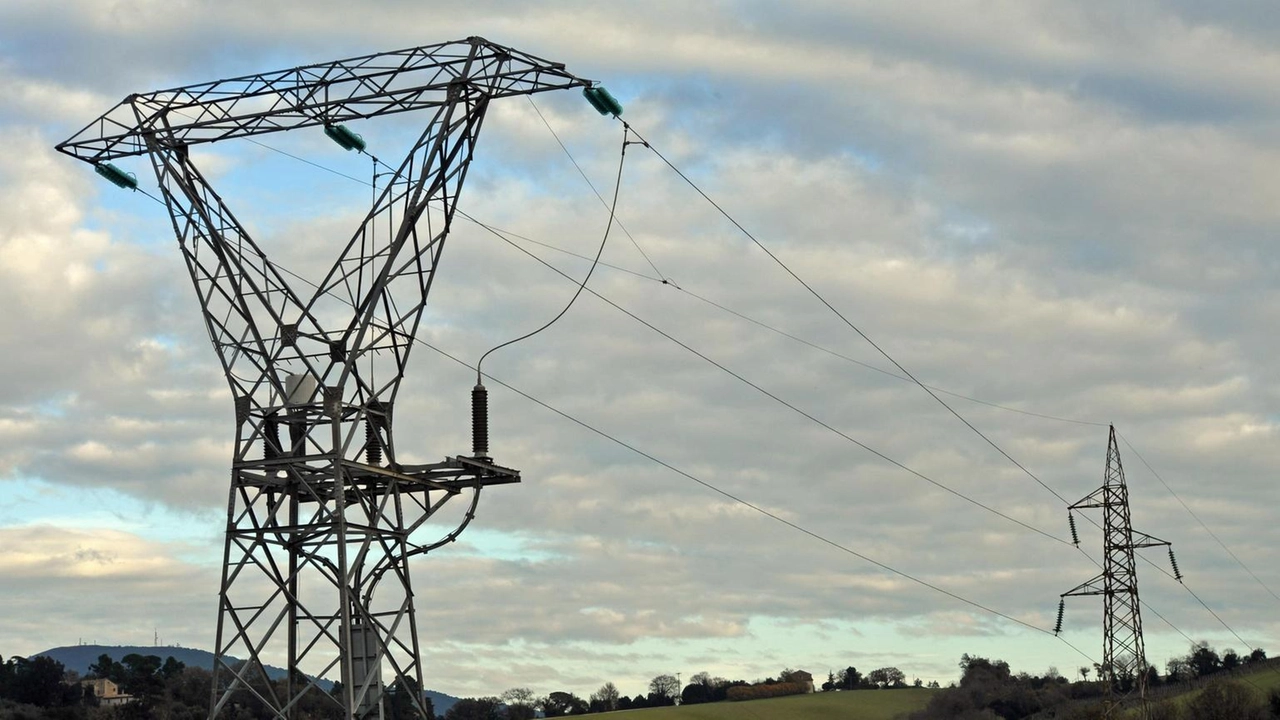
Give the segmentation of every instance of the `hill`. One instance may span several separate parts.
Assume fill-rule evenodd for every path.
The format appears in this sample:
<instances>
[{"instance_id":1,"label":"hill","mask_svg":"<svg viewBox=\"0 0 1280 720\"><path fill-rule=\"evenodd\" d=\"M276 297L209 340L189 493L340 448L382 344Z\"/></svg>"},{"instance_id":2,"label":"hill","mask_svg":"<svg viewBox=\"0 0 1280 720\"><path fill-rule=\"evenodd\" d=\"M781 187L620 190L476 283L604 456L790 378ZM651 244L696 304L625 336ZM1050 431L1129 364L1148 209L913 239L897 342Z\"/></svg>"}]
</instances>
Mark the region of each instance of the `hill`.
<instances>
[{"instance_id":1,"label":"hill","mask_svg":"<svg viewBox=\"0 0 1280 720\"><path fill-rule=\"evenodd\" d=\"M63 664L66 669L83 675L88 673L89 666L97 661L100 655L106 654L118 661L128 654L154 655L164 659L170 656L190 667L210 669L214 666L214 656L211 652L199 649L174 646L124 646L79 645L53 648L33 655L49 657ZM264 667L272 679L282 679L286 673L285 669L268 665Z\"/></svg>"},{"instance_id":2,"label":"hill","mask_svg":"<svg viewBox=\"0 0 1280 720\"><path fill-rule=\"evenodd\" d=\"M936 690L916 688L893 690L860 690L841 692L829 692L741 702L725 702L623 711L626 717L638 720L736 720L747 716L755 720L893 720L909 712L923 708Z\"/></svg>"},{"instance_id":3,"label":"hill","mask_svg":"<svg viewBox=\"0 0 1280 720\"><path fill-rule=\"evenodd\" d=\"M89 666L97 661L100 655L107 654L117 661L129 654L154 655L163 659L170 656L190 667L210 669L214 666L214 655L206 650L173 646L124 646L78 645L53 648L33 655L49 657L63 664L65 668L83 675L88 673ZM437 713L442 714L461 698L432 690L425 690L424 694L431 699ZM269 677L277 680L286 677L286 669L266 664L265 669ZM322 680L319 684L326 691L332 688L332 681Z\"/></svg>"},{"instance_id":4,"label":"hill","mask_svg":"<svg viewBox=\"0 0 1280 720\"><path fill-rule=\"evenodd\" d=\"M1157 702L1166 701L1180 708L1185 712L1189 705L1209 686L1219 682L1233 682L1240 686L1258 702L1268 702L1272 693L1280 693L1280 657L1252 663L1234 671L1216 673L1199 680L1174 686L1166 686L1153 689L1150 696ZM1128 716L1137 717L1137 711L1132 711Z\"/></svg>"}]
</instances>

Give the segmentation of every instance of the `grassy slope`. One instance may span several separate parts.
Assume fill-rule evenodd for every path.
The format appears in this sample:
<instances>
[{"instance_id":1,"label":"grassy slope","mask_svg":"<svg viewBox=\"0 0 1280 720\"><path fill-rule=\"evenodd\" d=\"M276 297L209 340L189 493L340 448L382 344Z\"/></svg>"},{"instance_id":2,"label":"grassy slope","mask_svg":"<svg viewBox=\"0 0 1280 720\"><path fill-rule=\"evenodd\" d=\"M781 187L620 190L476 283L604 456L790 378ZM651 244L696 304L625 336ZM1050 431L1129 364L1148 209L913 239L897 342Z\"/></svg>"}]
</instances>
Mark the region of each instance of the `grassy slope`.
<instances>
[{"instance_id":1,"label":"grassy slope","mask_svg":"<svg viewBox=\"0 0 1280 720\"><path fill-rule=\"evenodd\" d=\"M934 690L910 688L897 690L863 690L847 692L833 692L741 702L727 702L626 711L624 716L638 720L891 720L926 705Z\"/></svg>"},{"instance_id":2,"label":"grassy slope","mask_svg":"<svg viewBox=\"0 0 1280 720\"><path fill-rule=\"evenodd\" d=\"M1243 685L1254 691L1257 697L1264 699L1273 691L1280 692L1280 664L1273 660L1267 660L1265 665L1255 670L1230 676L1224 674L1211 676L1202 681L1207 684L1218 681L1232 681ZM1197 687L1174 695L1158 697L1158 701L1172 700L1175 704L1185 709L1190 701L1202 691L1202 687ZM1123 717L1136 719L1138 715L1137 710L1129 710Z\"/></svg>"},{"instance_id":3,"label":"grassy slope","mask_svg":"<svg viewBox=\"0 0 1280 720\"><path fill-rule=\"evenodd\" d=\"M1222 677L1221 680L1229 680L1245 686L1254 692L1256 697L1265 700L1272 691L1280 691L1280 669L1273 665L1251 673L1240 674L1234 677ZM1185 708L1189 702L1203 690L1197 689L1175 696L1175 703ZM1213 679L1209 679L1205 682L1213 682Z\"/></svg>"}]
</instances>

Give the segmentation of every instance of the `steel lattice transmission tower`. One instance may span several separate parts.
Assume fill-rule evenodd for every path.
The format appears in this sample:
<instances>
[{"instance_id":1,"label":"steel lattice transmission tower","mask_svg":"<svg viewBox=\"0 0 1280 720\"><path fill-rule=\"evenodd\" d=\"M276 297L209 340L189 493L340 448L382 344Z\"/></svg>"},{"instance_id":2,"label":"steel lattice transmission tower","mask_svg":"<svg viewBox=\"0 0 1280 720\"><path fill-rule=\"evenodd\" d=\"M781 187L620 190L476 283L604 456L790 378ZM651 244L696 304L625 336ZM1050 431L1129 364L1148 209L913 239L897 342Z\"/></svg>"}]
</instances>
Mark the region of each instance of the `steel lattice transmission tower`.
<instances>
[{"instance_id":1,"label":"steel lattice transmission tower","mask_svg":"<svg viewBox=\"0 0 1280 720\"><path fill-rule=\"evenodd\" d=\"M472 518L483 486L520 482L518 471L496 465L488 456L487 427L477 427L474 452L429 464L406 464L392 432L397 396L486 109L493 99L591 85L555 63L474 37L469 39L130 96L57 148L95 168L114 183L137 187L135 180L109 162L127 156L149 156L212 340L233 394L236 430L216 639L212 718L233 702L256 703L277 719L299 717L313 704L338 705L347 718L421 715L423 674L409 561L455 538ZM342 145L363 150L363 141L340 123L410 111L425 115L425 126L319 284L305 285L271 261L193 162L191 146L303 128L322 128ZM461 520L427 536L427 521L453 498L461 498ZM289 678L272 684L262 669L268 660L288 665ZM320 677L341 678L341 693L324 693L315 680Z\"/></svg>"},{"instance_id":2,"label":"steel lattice transmission tower","mask_svg":"<svg viewBox=\"0 0 1280 720\"><path fill-rule=\"evenodd\" d=\"M1107 688L1107 712L1110 717L1121 700L1136 690L1139 698L1145 701L1148 666L1145 655L1136 568L1135 549L1170 545L1170 543L1132 529L1128 491L1117 443L1115 428L1110 426L1103 485L1081 500L1069 506L1069 510L1101 508L1103 512L1104 565L1101 574L1063 594L1062 598L1073 596L1103 595L1104 601L1104 651L1099 673ZM1074 519L1070 517L1073 540L1079 544ZM1060 603L1057 630L1061 630L1062 608Z\"/></svg>"}]
</instances>

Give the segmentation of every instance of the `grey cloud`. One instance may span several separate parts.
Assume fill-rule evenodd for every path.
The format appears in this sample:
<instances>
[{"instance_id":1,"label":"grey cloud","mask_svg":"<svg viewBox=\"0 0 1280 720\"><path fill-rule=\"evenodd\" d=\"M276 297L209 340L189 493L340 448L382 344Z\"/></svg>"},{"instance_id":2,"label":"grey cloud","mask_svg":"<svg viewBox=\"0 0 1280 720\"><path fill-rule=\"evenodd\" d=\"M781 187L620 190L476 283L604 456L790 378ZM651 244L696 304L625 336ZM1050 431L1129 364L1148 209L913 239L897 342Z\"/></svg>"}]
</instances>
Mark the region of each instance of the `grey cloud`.
<instances>
[{"instance_id":1,"label":"grey cloud","mask_svg":"<svg viewBox=\"0 0 1280 720\"><path fill-rule=\"evenodd\" d=\"M49 108L2 116L23 143L0 161L0 231L3 283L4 403L0 410L0 464L7 478L35 475L71 487L110 487L167 507L215 513L224 501L231 407L158 206L107 196L89 172L47 150L87 99L477 32L561 60L634 96L626 116L792 267L926 383L1021 409L1095 422L1114 421L1164 478L1272 588L1280 587L1267 553L1280 539L1264 509L1273 505L1279 383L1273 367L1276 302L1271 137L1255 124L1197 110L1238 60L1217 60L1193 78L1134 59L1121 34L1079 39L1105 12L1060 20L1042 6L963 24L941 28L935 13L808 6L815 21L778 28L764 6L705 5L676 28L665 7L631 7L628 21L584 3L537 14L497 3L468 9L420 39L419 6L277 6L252 28L239 8L192 3L186 15L128 17L148 7L138 2L56 27L42 4L9 5L4 20L64 54L18 44L3 76ZM896 623L904 636L946 635L998 648L1018 632L989 617L789 529L491 384L497 457L524 470L525 483L487 494L476 527L524 538L530 557L514 561L450 546L423 562L422 605L440 678L476 693L541 682L590 691L608 677L590 677L590 662L652 675L719 649L746 666L757 617L809 626L840 621ZM486 361L486 371L701 478L861 553L1037 625L1049 625L1057 594L1097 573L1087 558L901 471L785 409L586 295L557 326ZM860 441L979 501L1061 538L1067 534L1063 504L961 426L918 388L770 333L662 285L601 267L590 287ZM639 146L630 146L619 215L655 265L683 287L876 367L892 368ZM461 208L482 220L590 256L606 217L526 102L493 108ZM421 337L466 360L547 320L575 288L477 228L456 223ZM203 157L277 259L313 278L358 220L368 190L328 176L307 199L271 195L248 183L255 168L288 166L262 149L234 149ZM1273 599L1233 563L1123 445L1139 528L1174 541L1189 584L1248 638L1274 645ZM1100 483L1106 429L1021 415L942 396L1070 502ZM474 374L419 346L398 414L398 442L415 458L431 460L466 450L465 402ZM566 96L537 102L604 193L616 167L620 131ZM1144 598L1192 636L1232 639L1175 583L1143 566ZM1115 21L1164 53L1195 28L1141 22L1173 12L1146 6ZM1222 91L1254 112L1269 115L1264 64ZM280 147L360 175L368 165L329 154L323 138L288 138ZM654 272L624 236L612 236L604 260L650 275ZM173 592L194 635L213 604ZM1169 99L1158 114L1138 112L1122 82ZM532 246L532 250L579 278L587 264ZM42 592L83 591L80 581L32 577ZM370 124L367 134L390 146L407 124ZM941 673L955 671L917 646L901 654ZM1221 34L1213 44L1258 59L1258 47ZM1073 627L1095 629L1096 607L1072 606ZM103 581L118 614L132 582ZM1113 96L1070 80L1079 75L1119 88ZM101 549L63 541L63 558ZM214 570L200 566L204 595L215 590ZM1097 533L1081 521L1086 548L1097 555ZM28 628L0 639L31 644ZM1026 38L1050 30L1044 47Z\"/></svg>"}]
</instances>

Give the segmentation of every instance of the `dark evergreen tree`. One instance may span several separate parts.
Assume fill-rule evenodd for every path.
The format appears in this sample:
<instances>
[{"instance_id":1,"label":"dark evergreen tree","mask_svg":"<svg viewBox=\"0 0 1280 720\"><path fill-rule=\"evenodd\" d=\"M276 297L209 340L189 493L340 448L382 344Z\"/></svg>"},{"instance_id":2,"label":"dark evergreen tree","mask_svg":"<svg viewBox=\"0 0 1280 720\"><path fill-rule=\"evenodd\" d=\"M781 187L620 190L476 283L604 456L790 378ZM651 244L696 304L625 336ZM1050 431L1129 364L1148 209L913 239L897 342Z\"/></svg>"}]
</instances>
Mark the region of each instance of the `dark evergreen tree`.
<instances>
[{"instance_id":1,"label":"dark evergreen tree","mask_svg":"<svg viewBox=\"0 0 1280 720\"><path fill-rule=\"evenodd\" d=\"M504 720L501 701L496 697L483 697L481 698L466 698L455 703L445 714L444 720Z\"/></svg>"}]
</instances>

